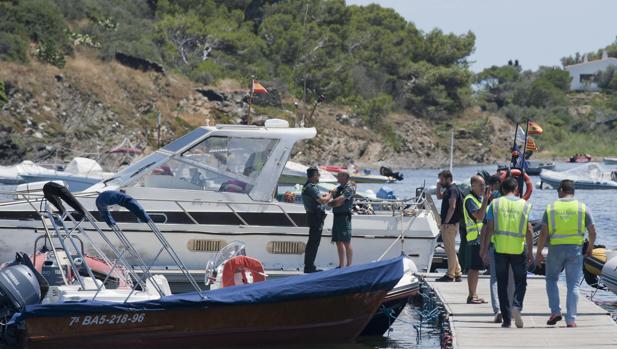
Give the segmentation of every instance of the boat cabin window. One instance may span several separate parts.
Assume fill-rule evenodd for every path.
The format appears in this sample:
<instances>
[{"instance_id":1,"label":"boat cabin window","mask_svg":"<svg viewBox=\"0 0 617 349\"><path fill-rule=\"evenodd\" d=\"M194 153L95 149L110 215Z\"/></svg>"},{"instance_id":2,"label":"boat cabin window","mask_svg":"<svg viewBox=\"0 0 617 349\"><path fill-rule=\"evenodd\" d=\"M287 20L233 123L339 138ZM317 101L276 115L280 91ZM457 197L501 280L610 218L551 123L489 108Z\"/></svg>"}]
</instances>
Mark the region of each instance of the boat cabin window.
<instances>
[{"instance_id":1,"label":"boat cabin window","mask_svg":"<svg viewBox=\"0 0 617 349\"><path fill-rule=\"evenodd\" d=\"M277 142L275 139L249 138L210 137L182 154L183 157L188 159L206 164L208 167L217 169L221 171L238 175L254 179L258 177Z\"/></svg>"},{"instance_id":2,"label":"boat cabin window","mask_svg":"<svg viewBox=\"0 0 617 349\"><path fill-rule=\"evenodd\" d=\"M255 182L278 140L268 139L256 139L220 137L216 136L207 139L186 151L180 156L176 155L163 165L153 170L147 176L143 177L138 185L151 187L245 193L249 193L252 189Z\"/></svg>"}]
</instances>

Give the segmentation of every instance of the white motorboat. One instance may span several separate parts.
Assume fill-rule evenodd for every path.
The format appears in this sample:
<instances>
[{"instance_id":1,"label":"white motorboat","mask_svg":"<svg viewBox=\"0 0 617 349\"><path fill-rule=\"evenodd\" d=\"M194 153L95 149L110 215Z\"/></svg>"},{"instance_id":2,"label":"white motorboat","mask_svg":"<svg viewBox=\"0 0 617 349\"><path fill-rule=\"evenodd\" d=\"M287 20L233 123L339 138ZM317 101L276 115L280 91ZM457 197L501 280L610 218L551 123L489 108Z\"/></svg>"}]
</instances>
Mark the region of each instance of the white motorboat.
<instances>
[{"instance_id":1,"label":"white motorboat","mask_svg":"<svg viewBox=\"0 0 617 349\"><path fill-rule=\"evenodd\" d=\"M617 165L617 157L604 157L603 159L603 163L607 165Z\"/></svg>"},{"instance_id":2,"label":"white motorboat","mask_svg":"<svg viewBox=\"0 0 617 349\"><path fill-rule=\"evenodd\" d=\"M308 166L295 162L291 161L287 161L287 162L279 180L279 184L286 185L293 185L298 184L303 185L307 181L306 172ZM320 182L325 183L336 183L337 181L336 177L327 171L320 171Z\"/></svg>"},{"instance_id":3,"label":"white motorboat","mask_svg":"<svg viewBox=\"0 0 617 349\"><path fill-rule=\"evenodd\" d=\"M554 170L556 166L555 162L536 160L528 160L528 167L525 172L529 175L534 175L536 176L540 174L542 170Z\"/></svg>"},{"instance_id":4,"label":"white motorboat","mask_svg":"<svg viewBox=\"0 0 617 349\"><path fill-rule=\"evenodd\" d=\"M617 295L617 251L607 251L607 262L603 265L600 276L600 281L611 291Z\"/></svg>"},{"instance_id":5,"label":"white motorboat","mask_svg":"<svg viewBox=\"0 0 617 349\"><path fill-rule=\"evenodd\" d=\"M76 195L80 202L95 218L100 219L94 203L99 191L123 190L142 204L189 268L193 270L203 270L204 263L230 241L242 239L254 257L260 260L267 270L298 270L302 268L308 232L305 212L302 205L275 201L274 196L278 181L295 143L316 136L315 128L289 128L287 123L281 120L268 120L264 127L231 125L219 125L215 127L201 127L176 140L118 172L115 176L99 183ZM419 271L429 270L439 230L435 219L436 210L429 197L422 195L414 200L402 202L389 202L392 208L388 211L377 211L372 215L353 215L353 230L354 263L363 263L382 258L396 257L402 253L412 258ZM31 241L43 232L36 208L42 199L34 195L21 194L27 199L0 204L0 260L9 260L13 251L27 251L31 249ZM123 209L112 212L121 228L131 239L147 263L155 259L156 248L147 237L152 232L144 230L134 217ZM325 269L338 265L336 249L330 242L333 215L328 213L316 262L317 266ZM171 260L161 257L154 266L163 270L173 265ZM92 248L86 242L86 254Z\"/></svg>"},{"instance_id":6,"label":"white motorboat","mask_svg":"<svg viewBox=\"0 0 617 349\"><path fill-rule=\"evenodd\" d=\"M0 183L10 185L28 183L54 181L62 181L71 191L76 192L82 191L106 178L110 178L114 173L104 172L100 165L94 160L81 157L74 157L63 170L53 169L39 165L27 160L19 164L12 166L4 166L0 167Z\"/></svg>"},{"instance_id":7,"label":"white motorboat","mask_svg":"<svg viewBox=\"0 0 617 349\"><path fill-rule=\"evenodd\" d=\"M554 188L558 187L560 182L566 179L573 180L577 189L617 189L617 172L604 169L600 164L594 163L589 163L561 172L549 170L542 170L540 176L542 183L546 183Z\"/></svg>"}]
</instances>

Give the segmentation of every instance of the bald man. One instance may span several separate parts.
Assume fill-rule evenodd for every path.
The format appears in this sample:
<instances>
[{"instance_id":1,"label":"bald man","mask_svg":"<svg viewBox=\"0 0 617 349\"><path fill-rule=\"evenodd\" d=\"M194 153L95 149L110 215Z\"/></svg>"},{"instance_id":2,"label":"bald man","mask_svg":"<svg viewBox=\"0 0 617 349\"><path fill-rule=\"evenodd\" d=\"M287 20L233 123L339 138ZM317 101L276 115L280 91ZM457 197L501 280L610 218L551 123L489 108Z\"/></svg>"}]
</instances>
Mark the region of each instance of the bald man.
<instances>
[{"instance_id":1,"label":"bald man","mask_svg":"<svg viewBox=\"0 0 617 349\"><path fill-rule=\"evenodd\" d=\"M486 188L483 177L476 175L471 178L471 193L464 198L464 215L467 244L466 259L465 264L468 270L468 292L467 304L478 304L487 303L484 299L478 297L477 292L477 287L479 276L479 271L485 267L480 256L480 234L487 209L490 193L489 188Z\"/></svg>"}]
</instances>

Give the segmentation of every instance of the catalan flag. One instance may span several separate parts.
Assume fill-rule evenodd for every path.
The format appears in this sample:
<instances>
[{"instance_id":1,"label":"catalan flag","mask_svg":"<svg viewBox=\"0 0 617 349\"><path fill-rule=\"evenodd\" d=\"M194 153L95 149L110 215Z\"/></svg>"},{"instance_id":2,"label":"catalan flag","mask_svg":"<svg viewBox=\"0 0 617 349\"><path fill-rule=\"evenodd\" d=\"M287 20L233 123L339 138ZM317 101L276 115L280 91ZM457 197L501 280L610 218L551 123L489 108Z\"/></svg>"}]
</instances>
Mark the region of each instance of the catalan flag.
<instances>
[{"instance_id":1,"label":"catalan flag","mask_svg":"<svg viewBox=\"0 0 617 349\"><path fill-rule=\"evenodd\" d=\"M528 134L533 135L541 135L543 132L543 130L540 125L533 121L528 121Z\"/></svg>"},{"instance_id":2,"label":"catalan flag","mask_svg":"<svg viewBox=\"0 0 617 349\"><path fill-rule=\"evenodd\" d=\"M527 141L526 150L529 151L534 152L538 150L538 148L536 144L534 139L530 137L528 137Z\"/></svg>"},{"instance_id":3,"label":"catalan flag","mask_svg":"<svg viewBox=\"0 0 617 349\"><path fill-rule=\"evenodd\" d=\"M267 94L268 92L266 88L259 82L255 80L252 80L252 84L251 91L252 94Z\"/></svg>"}]
</instances>

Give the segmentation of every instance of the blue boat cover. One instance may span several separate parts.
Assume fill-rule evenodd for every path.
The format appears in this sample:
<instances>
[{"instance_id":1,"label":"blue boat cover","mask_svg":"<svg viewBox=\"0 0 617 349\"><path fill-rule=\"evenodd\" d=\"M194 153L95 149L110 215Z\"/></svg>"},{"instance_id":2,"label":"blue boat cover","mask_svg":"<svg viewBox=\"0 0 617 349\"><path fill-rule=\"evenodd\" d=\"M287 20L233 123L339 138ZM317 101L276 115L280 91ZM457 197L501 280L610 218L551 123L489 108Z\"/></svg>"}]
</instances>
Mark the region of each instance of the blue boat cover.
<instances>
[{"instance_id":1,"label":"blue boat cover","mask_svg":"<svg viewBox=\"0 0 617 349\"><path fill-rule=\"evenodd\" d=\"M394 200L398 198L396 196L394 193L393 189L387 186L382 186L376 194L376 197L382 199Z\"/></svg>"},{"instance_id":2,"label":"blue boat cover","mask_svg":"<svg viewBox=\"0 0 617 349\"><path fill-rule=\"evenodd\" d=\"M85 301L50 304L41 304L27 306L25 311L14 315L9 323L14 323L30 317L44 317L69 316L99 312L138 311L161 311L173 308L219 306L242 304L253 304L272 303L303 299L334 296L353 293L383 290L391 290L404 274L402 257L393 259L315 273L275 279L253 284L243 285L202 292L204 299L196 292L167 296L163 297L157 300L122 303L85 300Z\"/></svg>"},{"instance_id":3,"label":"blue boat cover","mask_svg":"<svg viewBox=\"0 0 617 349\"><path fill-rule=\"evenodd\" d=\"M111 191L103 191L96 199L96 205L104 221L110 226L117 224L109 211L108 206L115 205L121 206L127 209L143 222L146 222L150 219L148 215L141 205L132 197L122 192L109 190Z\"/></svg>"}]
</instances>

